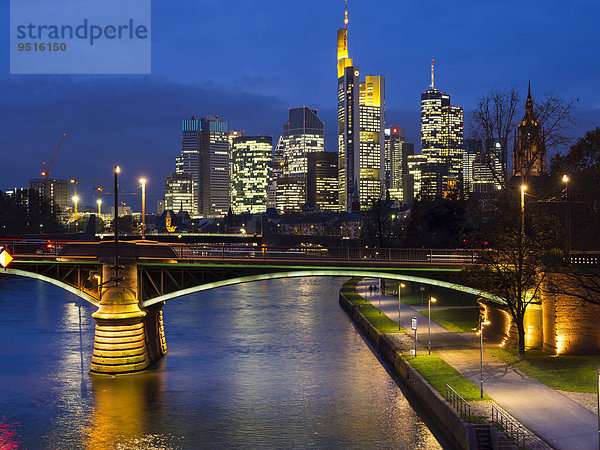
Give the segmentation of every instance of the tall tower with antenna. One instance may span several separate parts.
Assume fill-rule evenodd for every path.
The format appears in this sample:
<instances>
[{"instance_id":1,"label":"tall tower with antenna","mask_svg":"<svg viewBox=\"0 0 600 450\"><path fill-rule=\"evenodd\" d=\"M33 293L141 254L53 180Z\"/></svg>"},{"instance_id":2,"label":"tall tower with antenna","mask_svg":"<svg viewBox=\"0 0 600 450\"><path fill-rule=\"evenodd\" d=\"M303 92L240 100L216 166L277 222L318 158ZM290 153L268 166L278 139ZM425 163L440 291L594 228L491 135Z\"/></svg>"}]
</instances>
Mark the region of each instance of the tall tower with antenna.
<instances>
[{"instance_id":1,"label":"tall tower with antenna","mask_svg":"<svg viewBox=\"0 0 600 450\"><path fill-rule=\"evenodd\" d=\"M434 59L431 59L431 80L429 89L421 94L421 154L427 157L427 162L421 169L421 176L422 180L420 198L429 200L443 196L448 196L459 189L462 178L463 134L463 108L451 105L450 94L444 94L434 86Z\"/></svg>"},{"instance_id":2,"label":"tall tower with antenna","mask_svg":"<svg viewBox=\"0 0 600 450\"><path fill-rule=\"evenodd\" d=\"M382 197L385 185L384 142L385 80L383 76L375 75L367 75L364 82L360 82L360 70L349 56L348 45L348 5L346 0L345 5L344 27L337 30L337 63L338 85L337 91L338 109L338 157L339 203L341 211L355 211L368 208L373 201Z\"/></svg>"}]
</instances>

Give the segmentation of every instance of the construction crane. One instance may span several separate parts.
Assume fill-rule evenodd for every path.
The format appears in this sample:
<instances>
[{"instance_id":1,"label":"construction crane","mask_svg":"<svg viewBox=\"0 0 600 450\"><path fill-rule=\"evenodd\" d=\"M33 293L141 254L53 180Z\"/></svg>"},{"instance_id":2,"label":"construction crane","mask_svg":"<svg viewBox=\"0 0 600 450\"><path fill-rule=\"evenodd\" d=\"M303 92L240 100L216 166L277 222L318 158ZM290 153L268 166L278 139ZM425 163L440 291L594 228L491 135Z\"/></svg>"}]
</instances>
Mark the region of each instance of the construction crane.
<instances>
[{"instance_id":1,"label":"construction crane","mask_svg":"<svg viewBox=\"0 0 600 450\"><path fill-rule=\"evenodd\" d=\"M63 134L56 149L51 161L49 165L47 167L45 162L41 163L43 164L43 169L41 173L41 176L46 177L46 179L50 179L50 170L51 170L56 158L63 141L66 136L66 133L63 133Z\"/></svg>"}]
</instances>

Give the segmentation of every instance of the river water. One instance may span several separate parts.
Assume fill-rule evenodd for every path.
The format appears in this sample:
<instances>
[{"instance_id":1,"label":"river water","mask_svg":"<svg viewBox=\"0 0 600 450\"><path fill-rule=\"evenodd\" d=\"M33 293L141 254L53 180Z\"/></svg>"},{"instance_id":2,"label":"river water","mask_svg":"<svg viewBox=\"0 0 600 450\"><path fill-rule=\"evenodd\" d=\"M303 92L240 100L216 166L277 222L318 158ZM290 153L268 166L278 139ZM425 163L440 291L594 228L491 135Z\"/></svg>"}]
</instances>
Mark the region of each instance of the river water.
<instances>
[{"instance_id":1,"label":"river water","mask_svg":"<svg viewBox=\"0 0 600 450\"><path fill-rule=\"evenodd\" d=\"M168 353L155 370L135 376L101 377L89 375L94 333L93 306L62 290L34 280L0 277L0 448L299 448L440 448L440 442L407 401L405 395L368 346L336 301L342 278L312 278L263 281L228 287L171 300L163 307Z\"/></svg>"}]
</instances>

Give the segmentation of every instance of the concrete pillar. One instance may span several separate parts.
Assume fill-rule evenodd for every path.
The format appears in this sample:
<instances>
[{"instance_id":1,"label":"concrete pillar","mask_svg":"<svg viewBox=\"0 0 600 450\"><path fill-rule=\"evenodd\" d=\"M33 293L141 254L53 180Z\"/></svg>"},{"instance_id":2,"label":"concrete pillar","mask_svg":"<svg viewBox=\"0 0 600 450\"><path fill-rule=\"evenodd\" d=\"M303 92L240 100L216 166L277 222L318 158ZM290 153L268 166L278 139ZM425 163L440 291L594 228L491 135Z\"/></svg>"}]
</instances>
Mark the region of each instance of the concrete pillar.
<instances>
[{"instance_id":1,"label":"concrete pillar","mask_svg":"<svg viewBox=\"0 0 600 450\"><path fill-rule=\"evenodd\" d=\"M96 321L94 347L91 366L91 373L108 374L122 374L142 371L147 369L159 360L166 352L166 344L162 316L161 305L156 305L146 312L140 308L137 296L137 268L135 264L127 264L119 271L119 275L122 279L117 286L110 284L103 290L99 309L91 315ZM110 265L103 264L103 280L108 280L114 275Z\"/></svg>"}]
</instances>

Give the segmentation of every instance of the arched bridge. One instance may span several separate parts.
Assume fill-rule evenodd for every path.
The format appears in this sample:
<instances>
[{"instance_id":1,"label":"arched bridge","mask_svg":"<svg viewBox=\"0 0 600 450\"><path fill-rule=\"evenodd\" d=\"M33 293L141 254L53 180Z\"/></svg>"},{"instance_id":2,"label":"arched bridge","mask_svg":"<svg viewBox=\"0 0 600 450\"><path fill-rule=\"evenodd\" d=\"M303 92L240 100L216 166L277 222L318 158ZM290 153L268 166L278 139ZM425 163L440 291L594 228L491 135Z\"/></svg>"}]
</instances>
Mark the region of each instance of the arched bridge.
<instances>
[{"instance_id":1,"label":"arched bridge","mask_svg":"<svg viewBox=\"0 0 600 450\"><path fill-rule=\"evenodd\" d=\"M477 295L491 297L461 283L461 271L466 267L477 263L477 252L470 250L379 249L325 249L319 248L289 249L161 244L154 242L138 241L134 242L119 242L116 254L119 269L115 270L115 242L51 244L37 247L23 244L4 244L5 248L16 258L3 273L34 278L54 284L82 298L98 307L93 316L96 320L96 332L91 371L99 373L124 373L144 370L167 353L162 316L162 305L168 300L192 293L228 285L267 279L312 276L357 276L395 279L445 287Z\"/></svg>"}]
</instances>

